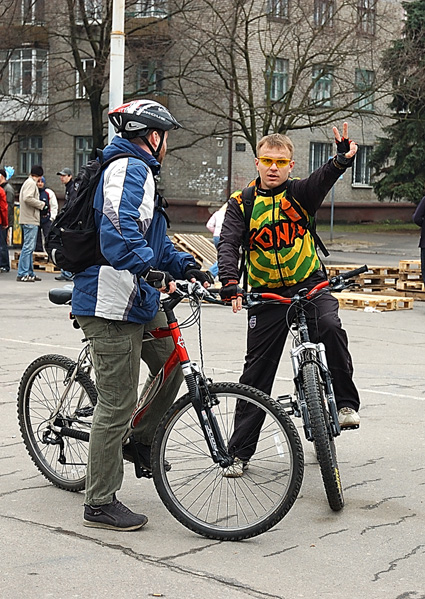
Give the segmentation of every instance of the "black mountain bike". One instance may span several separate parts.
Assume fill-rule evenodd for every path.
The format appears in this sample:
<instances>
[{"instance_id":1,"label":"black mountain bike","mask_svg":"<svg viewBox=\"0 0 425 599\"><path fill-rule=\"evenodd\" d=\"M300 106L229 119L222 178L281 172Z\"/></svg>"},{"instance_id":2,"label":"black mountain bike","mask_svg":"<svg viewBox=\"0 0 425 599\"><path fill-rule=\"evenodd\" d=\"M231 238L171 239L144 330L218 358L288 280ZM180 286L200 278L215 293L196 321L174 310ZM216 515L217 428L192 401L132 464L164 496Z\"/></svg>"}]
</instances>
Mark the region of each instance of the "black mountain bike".
<instances>
[{"instance_id":1,"label":"black mountain bike","mask_svg":"<svg viewBox=\"0 0 425 599\"><path fill-rule=\"evenodd\" d=\"M302 418L306 440L313 442L315 449L328 501L332 510L339 511L345 506L335 444L335 439L341 432L330 372L327 363L324 343L311 343L304 309L319 294L329 290L340 291L355 284L350 279L368 270L366 265L320 283L310 290L305 289L290 298L271 293L258 293L252 292L245 295L244 302L248 308L263 304L289 304L288 316L291 320L292 346L290 354L294 378L295 391L294 396L288 395L279 396L277 400L289 413Z\"/></svg>"}]
</instances>

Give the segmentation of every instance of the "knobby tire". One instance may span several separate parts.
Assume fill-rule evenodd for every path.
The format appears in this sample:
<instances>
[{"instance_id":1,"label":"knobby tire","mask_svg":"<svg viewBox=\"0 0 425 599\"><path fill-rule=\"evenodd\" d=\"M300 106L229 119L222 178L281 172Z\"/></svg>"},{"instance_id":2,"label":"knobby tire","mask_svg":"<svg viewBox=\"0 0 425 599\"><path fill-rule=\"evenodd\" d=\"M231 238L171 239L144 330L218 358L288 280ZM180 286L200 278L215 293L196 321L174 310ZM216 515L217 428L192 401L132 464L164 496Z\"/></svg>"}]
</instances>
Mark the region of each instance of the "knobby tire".
<instances>
[{"instance_id":1,"label":"knobby tire","mask_svg":"<svg viewBox=\"0 0 425 599\"><path fill-rule=\"evenodd\" d=\"M242 407L250 405L261 411L265 417L255 452L249 462L249 466L241 478L228 478L223 475L223 468L212 459L195 410L187 394L180 398L168 411L158 426L152 447L152 465L154 482L158 493L165 506L176 519L189 529L208 538L220 540L240 540L250 538L265 532L278 523L290 510L299 492L302 483L304 463L302 445L297 431L291 420L279 404L258 390L238 383L218 383L210 385L210 393L220 401L213 409L226 446L233 431L236 401ZM164 466L166 459L171 465L171 470L167 471Z\"/></svg>"},{"instance_id":2,"label":"knobby tire","mask_svg":"<svg viewBox=\"0 0 425 599\"><path fill-rule=\"evenodd\" d=\"M82 440L53 433L49 427L51 416L56 409L67 386L68 390L61 409L55 420L55 426L63 426L87 434L90 430L93 410L97 400L97 392L94 384L88 375L80 369L71 385L67 383L67 376L74 370L76 363L70 359L59 355L46 355L38 358L27 367L20 381L18 393L18 420L24 444L35 465L46 478L59 488L74 492L83 490L85 486L86 468L88 457L88 442ZM66 463L59 462L61 443Z\"/></svg>"},{"instance_id":3,"label":"knobby tire","mask_svg":"<svg viewBox=\"0 0 425 599\"><path fill-rule=\"evenodd\" d=\"M313 362L306 362L302 369L302 376L305 398L307 406L314 443L328 502L332 510L337 511L341 510L344 505L343 491L337 459L335 443L329 425L329 418L318 366Z\"/></svg>"}]
</instances>

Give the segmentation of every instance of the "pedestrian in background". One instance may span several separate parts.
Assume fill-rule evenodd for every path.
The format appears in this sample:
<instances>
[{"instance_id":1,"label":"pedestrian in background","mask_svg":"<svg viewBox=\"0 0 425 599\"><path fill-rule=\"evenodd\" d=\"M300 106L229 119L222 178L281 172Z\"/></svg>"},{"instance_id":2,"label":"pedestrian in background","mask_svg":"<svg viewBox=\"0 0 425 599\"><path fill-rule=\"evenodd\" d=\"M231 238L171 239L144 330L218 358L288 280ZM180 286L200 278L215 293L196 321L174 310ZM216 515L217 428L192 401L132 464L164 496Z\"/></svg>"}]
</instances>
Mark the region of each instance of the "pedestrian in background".
<instances>
[{"instance_id":1,"label":"pedestrian in background","mask_svg":"<svg viewBox=\"0 0 425 599\"><path fill-rule=\"evenodd\" d=\"M8 212L7 197L2 185L6 183L6 171L0 167L0 272L8 272L10 269L10 264L7 243L8 221Z\"/></svg>"},{"instance_id":2,"label":"pedestrian in background","mask_svg":"<svg viewBox=\"0 0 425 599\"><path fill-rule=\"evenodd\" d=\"M45 204L39 197L39 190L37 184L43 175L43 168L39 165L33 165L30 175L22 186L19 196L20 209L19 222L22 228L23 236L23 243L18 265L18 270L17 281L24 282L30 282L42 280L36 276L33 269L33 254L36 244L38 229L40 222L40 211L44 208Z\"/></svg>"},{"instance_id":3,"label":"pedestrian in background","mask_svg":"<svg viewBox=\"0 0 425 599\"><path fill-rule=\"evenodd\" d=\"M60 171L56 174L60 176L61 181L65 186L65 197L64 208L71 202L75 199L76 193L74 185L74 181L72 175L72 171L69 167L65 167ZM61 269L61 275L55 277L56 280L63 281L73 281L73 275L71 272Z\"/></svg>"},{"instance_id":4,"label":"pedestrian in background","mask_svg":"<svg viewBox=\"0 0 425 599\"><path fill-rule=\"evenodd\" d=\"M58 211L58 202L55 194L52 190L45 188L45 179L43 176L40 182L36 183L39 189L40 199L45 203L45 207L40 211L40 223L35 251L40 252L45 252L44 244L52 225L53 220L55 219Z\"/></svg>"},{"instance_id":5,"label":"pedestrian in background","mask_svg":"<svg viewBox=\"0 0 425 599\"><path fill-rule=\"evenodd\" d=\"M220 239L220 235L227 207L227 201L221 208L213 213L210 218L206 224L206 228L213 234L213 242L216 248L217 248ZM209 271L214 278L218 276L218 264L217 260L211 267Z\"/></svg>"},{"instance_id":6,"label":"pedestrian in background","mask_svg":"<svg viewBox=\"0 0 425 599\"><path fill-rule=\"evenodd\" d=\"M421 266L422 278L425 284L425 195L421 200L416 209L413 215L413 219L414 223L421 227L421 233L419 242L421 262Z\"/></svg>"},{"instance_id":7,"label":"pedestrian in background","mask_svg":"<svg viewBox=\"0 0 425 599\"><path fill-rule=\"evenodd\" d=\"M6 173L6 182L1 185L5 191L7 200L8 208L8 232L9 236L8 245L12 245L13 236L14 214L15 196L16 198L15 190L13 186L10 182L10 178L14 175L14 168L10 166L5 166L4 169Z\"/></svg>"}]
</instances>

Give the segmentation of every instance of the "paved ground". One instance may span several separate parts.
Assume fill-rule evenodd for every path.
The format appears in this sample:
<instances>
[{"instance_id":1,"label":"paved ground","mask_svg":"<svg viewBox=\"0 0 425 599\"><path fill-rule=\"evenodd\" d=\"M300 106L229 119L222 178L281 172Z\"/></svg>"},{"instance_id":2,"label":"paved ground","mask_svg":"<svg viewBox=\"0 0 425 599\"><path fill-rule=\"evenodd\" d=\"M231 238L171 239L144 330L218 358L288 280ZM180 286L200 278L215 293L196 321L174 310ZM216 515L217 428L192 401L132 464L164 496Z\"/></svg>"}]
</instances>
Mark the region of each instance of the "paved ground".
<instances>
[{"instance_id":1,"label":"paved ground","mask_svg":"<svg viewBox=\"0 0 425 599\"><path fill-rule=\"evenodd\" d=\"M361 429L343 434L337 444L346 504L344 510L336 515L328 508L312 448L305 442L306 470L300 496L287 516L272 531L254 539L238 543L219 543L196 536L173 519L161 504L150 481L136 481L128 464L120 500L149 516L149 524L134 534L86 529L81 523L83 495L67 493L54 487L40 475L27 454L21 440L16 418L16 395L19 378L27 365L42 353L61 353L75 358L79 350L81 333L73 329L66 317L67 309L48 304L47 291L58 284L52 274L44 274L40 283L17 284L15 271L0 275L0 342L2 346L0 372L0 518L2 545L1 594L5 599L21 597L99 598L162 597L169 599L243 599L250 596L260 599L332 598L355 599L425 599L424 485L425 477L424 403L425 397L425 302L415 302L414 310L379 313L348 311L340 312L349 337L356 371L356 381L362 396ZM206 306L202 313L204 348L207 371L217 380L237 380L243 365L245 318L221 307ZM333 239L332 263L397 264L398 259L414 259L418 257L417 236L386 237L373 235L365 239L358 236ZM285 353L273 393L292 392L289 357ZM193 359L197 359L197 331L194 327L184 332ZM190 307L181 304L179 314L186 315Z\"/></svg>"}]
</instances>

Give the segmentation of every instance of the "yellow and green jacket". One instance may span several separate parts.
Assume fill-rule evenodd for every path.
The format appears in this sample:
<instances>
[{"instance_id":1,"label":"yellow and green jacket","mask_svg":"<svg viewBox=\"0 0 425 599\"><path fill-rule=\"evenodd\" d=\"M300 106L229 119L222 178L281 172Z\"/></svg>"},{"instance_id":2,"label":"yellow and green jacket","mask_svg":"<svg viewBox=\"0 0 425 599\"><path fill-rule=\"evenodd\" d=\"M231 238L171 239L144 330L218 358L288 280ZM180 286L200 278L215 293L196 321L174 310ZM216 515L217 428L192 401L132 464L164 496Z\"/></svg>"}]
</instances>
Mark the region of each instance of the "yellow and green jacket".
<instances>
[{"instance_id":1,"label":"yellow and green jacket","mask_svg":"<svg viewBox=\"0 0 425 599\"><path fill-rule=\"evenodd\" d=\"M316 212L331 188L341 174L341 170L331 160L304 179L290 179L290 189L292 198L299 207L295 211L286 197L288 181L273 190L261 190L259 178L249 184L256 187L249 229L249 250L246 254L247 258L248 285L254 288L270 288L289 287L305 280L321 266L315 247L315 243L311 233L298 222L303 220L300 216L300 212L312 223ZM242 191L237 191L230 197L218 247L219 280L224 284L231 279L239 279L239 260L240 250L247 236L244 214L245 207L242 201Z\"/></svg>"}]
</instances>

